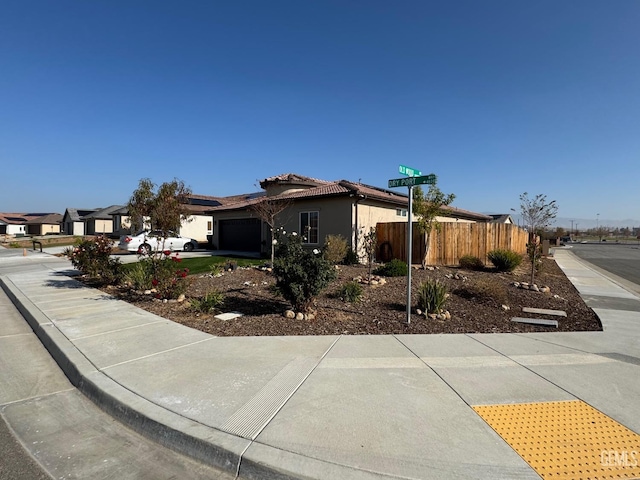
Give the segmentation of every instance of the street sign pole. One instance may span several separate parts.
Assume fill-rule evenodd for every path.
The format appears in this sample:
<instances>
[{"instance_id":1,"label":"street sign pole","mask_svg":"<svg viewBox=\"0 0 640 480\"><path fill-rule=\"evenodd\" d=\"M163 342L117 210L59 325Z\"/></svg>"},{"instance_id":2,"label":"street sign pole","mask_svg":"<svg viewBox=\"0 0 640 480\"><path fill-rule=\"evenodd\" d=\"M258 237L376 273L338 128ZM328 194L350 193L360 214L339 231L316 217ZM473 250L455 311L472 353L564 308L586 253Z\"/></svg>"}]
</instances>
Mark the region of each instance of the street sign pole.
<instances>
[{"instance_id":1,"label":"street sign pole","mask_svg":"<svg viewBox=\"0 0 640 480\"><path fill-rule=\"evenodd\" d=\"M413 186L409 185L408 188L408 211L407 215L408 219L407 232L407 251L408 259L407 264L408 268L407 279L407 303L406 312L407 324L410 324L411 320L411 300L412 278L412 202L413 204L412 197Z\"/></svg>"},{"instance_id":2,"label":"street sign pole","mask_svg":"<svg viewBox=\"0 0 640 480\"><path fill-rule=\"evenodd\" d=\"M412 276L412 224L413 196L413 186L426 184L433 185L436 183L436 176L433 174L422 176L421 171L401 165L399 167L399 173L409 176L408 178L392 179L388 180L388 188L395 188L403 186L408 186L408 210L407 215L408 219L407 228L407 264L408 268L407 277L407 303L406 310L407 324L411 323L411 298Z\"/></svg>"}]
</instances>

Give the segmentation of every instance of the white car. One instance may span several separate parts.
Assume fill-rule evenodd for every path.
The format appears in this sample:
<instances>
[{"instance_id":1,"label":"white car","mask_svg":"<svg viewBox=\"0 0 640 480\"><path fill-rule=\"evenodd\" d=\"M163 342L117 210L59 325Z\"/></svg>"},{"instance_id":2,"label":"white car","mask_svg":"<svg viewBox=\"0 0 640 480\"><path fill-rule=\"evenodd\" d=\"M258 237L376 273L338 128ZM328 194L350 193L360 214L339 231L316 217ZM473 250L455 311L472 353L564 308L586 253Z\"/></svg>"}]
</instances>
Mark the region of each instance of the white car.
<instances>
[{"instance_id":1,"label":"white car","mask_svg":"<svg viewBox=\"0 0 640 480\"><path fill-rule=\"evenodd\" d=\"M168 237L162 238L161 232L157 231L152 231L144 230L134 235L121 236L118 248L131 252L147 255L155 251L182 251L189 252L198 247L197 241L193 239L181 236L170 231Z\"/></svg>"}]
</instances>

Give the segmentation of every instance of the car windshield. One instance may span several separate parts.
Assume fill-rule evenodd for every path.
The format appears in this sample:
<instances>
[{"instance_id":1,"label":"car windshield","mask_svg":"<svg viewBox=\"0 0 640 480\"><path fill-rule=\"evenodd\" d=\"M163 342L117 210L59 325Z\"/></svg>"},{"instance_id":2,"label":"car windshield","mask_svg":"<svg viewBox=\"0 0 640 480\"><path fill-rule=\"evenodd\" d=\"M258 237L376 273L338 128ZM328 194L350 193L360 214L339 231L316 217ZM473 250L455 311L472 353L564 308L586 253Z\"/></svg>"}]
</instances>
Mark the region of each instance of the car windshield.
<instances>
[{"instance_id":1,"label":"car windshield","mask_svg":"<svg viewBox=\"0 0 640 480\"><path fill-rule=\"evenodd\" d=\"M163 238L176 238L177 236L175 233L170 231L166 232L166 235L163 235L163 232L159 230L155 230L149 234L151 236Z\"/></svg>"}]
</instances>

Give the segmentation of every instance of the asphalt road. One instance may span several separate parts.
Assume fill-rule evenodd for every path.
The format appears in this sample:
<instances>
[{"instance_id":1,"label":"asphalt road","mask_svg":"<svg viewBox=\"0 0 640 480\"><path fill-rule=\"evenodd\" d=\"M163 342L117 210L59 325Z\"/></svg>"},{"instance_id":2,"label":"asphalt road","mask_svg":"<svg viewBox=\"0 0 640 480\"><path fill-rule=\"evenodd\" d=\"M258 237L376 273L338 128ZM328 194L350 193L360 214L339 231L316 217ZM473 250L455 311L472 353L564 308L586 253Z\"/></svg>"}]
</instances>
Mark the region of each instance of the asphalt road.
<instances>
[{"instance_id":1,"label":"asphalt road","mask_svg":"<svg viewBox=\"0 0 640 480\"><path fill-rule=\"evenodd\" d=\"M640 245L636 244L619 244L607 242L600 243L590 243L586 244L576 243L569 244L574 254L592 264L602 269L612 273L630 282L640 285Z\"/></svg>"}]
</instances>

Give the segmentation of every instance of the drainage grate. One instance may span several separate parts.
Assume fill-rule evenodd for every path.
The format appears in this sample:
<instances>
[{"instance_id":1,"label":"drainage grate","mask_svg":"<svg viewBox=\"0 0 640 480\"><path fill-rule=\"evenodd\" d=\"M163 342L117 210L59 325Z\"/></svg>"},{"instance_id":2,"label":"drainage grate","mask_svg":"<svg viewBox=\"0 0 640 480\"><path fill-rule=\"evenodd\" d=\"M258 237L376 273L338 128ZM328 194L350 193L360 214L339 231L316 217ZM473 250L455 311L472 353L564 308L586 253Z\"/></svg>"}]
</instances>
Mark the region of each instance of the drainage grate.
<instances>
[{"instance_id":1,"label":"drainage grate","mask_svg":"<svg viewBox=\"0 0 640 480\"><path fill-rule=\"evenodd\" d=\"M476 406L472 408L544 479L631 479L640 477L640 436L582 401L565 401L540 403Z\"/></svg>"}]
</instances>

